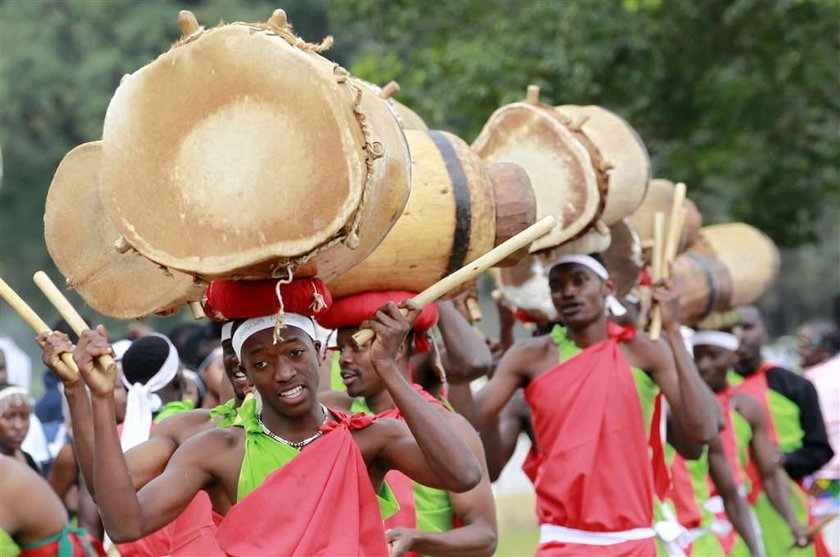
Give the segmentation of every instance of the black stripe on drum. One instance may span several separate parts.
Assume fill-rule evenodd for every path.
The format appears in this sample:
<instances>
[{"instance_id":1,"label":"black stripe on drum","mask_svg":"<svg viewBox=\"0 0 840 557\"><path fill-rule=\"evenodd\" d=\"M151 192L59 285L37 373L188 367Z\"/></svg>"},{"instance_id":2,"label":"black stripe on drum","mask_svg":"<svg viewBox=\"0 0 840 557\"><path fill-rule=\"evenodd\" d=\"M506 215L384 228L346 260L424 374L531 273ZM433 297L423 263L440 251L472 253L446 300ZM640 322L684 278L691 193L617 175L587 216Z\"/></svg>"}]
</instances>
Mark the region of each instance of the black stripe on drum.
<instances>
[{"instance_id":1,"label":"black stripe on drum","mask_svg":"<svg viewBox=\"0 0 840 557\"><path fill-rule=\"evenodd\" d=\"M708 300L701 319L709 316L717 304L718 300L718 293L713 275L707 264L707 259L699 256L689 251L685 251L686 255L697 263L701 269L705 277L709 294Z\"/></svg>"},{"instance_id":2,"label":"black stripe on drum","mask_svg":"<svg viewBox=\"0 0 840 557\"><path fill-rule=\"evenodd\" d=\"M470 244L471 228L471 201L467 178L462 165L453 146L443 133L436 131L427 131L444 160L452 185L455 202L455 229L453 235L453 244L445 276L463 267Z\"/></svg>"}]
</instances>

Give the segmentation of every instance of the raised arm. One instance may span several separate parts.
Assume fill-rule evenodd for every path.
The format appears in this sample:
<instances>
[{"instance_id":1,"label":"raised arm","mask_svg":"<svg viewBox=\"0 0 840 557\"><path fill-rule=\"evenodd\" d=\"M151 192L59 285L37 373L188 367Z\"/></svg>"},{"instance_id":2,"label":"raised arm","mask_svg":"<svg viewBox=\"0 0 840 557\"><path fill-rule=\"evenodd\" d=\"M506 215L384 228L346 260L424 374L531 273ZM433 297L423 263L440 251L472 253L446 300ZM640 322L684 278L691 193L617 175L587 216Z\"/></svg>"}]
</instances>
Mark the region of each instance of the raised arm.
<instances>
[{"instance_id":1,"label":"raised arm","mask_svg":"<svg viewBox=\"0 0 840 557\"><path fill-rule=\"evenodd\" d=\"M479 377L486 375L492 366L492 356L486 342L476 332L456 308L452 301L438 301L437 305L439 312L438 326L441 332L445 351L443 362L449 383L467 383Z\"/></svg>"},{"instance_id":2,"label":"raised arm","mask_svg":"<svg viewBox=\"0 0 840 557\"><path fill-rule=\"evenodd\" d=\"M96 357L110 352L105 329L100 327L98 331L84 331L74 352L74 359L91 392L91 401L94 435L93 481L99 497L97 501L105 528L111 538L117 543L133 541L158 529L172 521L189 503L193 496L212 479L202 465L208 452L187 451L177 459L173 459L165 473L137 495L120 444L117 432L113 393L113 377L94 366L93 362Z\"/></svg>"},{"instance_id":3,"label":"raised arm","mask_svg":"<svg viewBox=\"0 0 840 557\"><path fill-rule=\"evenodd\" d=\"M524 341L513 346L503 355L492 377L482 389L474 395L474 409L471 421L474 427L480 432L485 430L490 424L492 420L498 416L513 396L517 389L524 386L527 375L534 362L545 358L545 351L543 339L537 338Z\"/></svg>"},{"instance_id":4,"label":"raised arm","mask_svg":"<svg viewBox=\"0 0 840 557\"><path fill-rule=\"evenodd\" d=\"M791 494L787 476L781 465L781 455L778 449L770 440L767 430L767 425L763 410L758 402L751 398L739 395L735 397L736 409L747 421L752 429L752 437L750 443L750 452L761 478L761 483L771 504L779 515L783 518L790 528L793 538L800 547L807 545L809 541L804 537L805 527L799 524L790 501Z\"/></svg>"},{"instance_id":5,"label":"raised arm","mask_svg":"<svg viewBox=\"0 0 840 557\"><path fill-rule=\"evenodd\" d=\"M461 418L453 415L450 421L468 443L473 453L482 464L482 478L478 486L465 493L449 493L455 515L462 521L463 526L443 532L429 532L406 528L394 528L385 533L391 548L391 557L399 557L406 551L412 551L419 554L446 556L482 557L492 555L495 550L497 539L495 509L493 497L481 443L472 427Z\"/></svg>"},{"instance_id":6,"label":"raised arm","mask_svg":"<svg viewBox=\"0 0 840 557\"><path fill-rule=\"evenodd\" d=\"M714 395L699 375L692 356L687 349L681 333L678 317L678 307L679 297L668 280L664 285L655 287L653 294L654 298L662 309L663 336L668 346L662 346L661 341L654 344L654 363L651 373L668 400L671 411L685 431L697 442L706 444L718 434L718 422Z\"/></svg>"},{"instance_id":7,"label":"raised arm","mask_svg":"<svg viewBox=\"0 0 840 557\"><path fill-rule=\"evenodd\" d=\"M420 310L416 305L407 305L409 312L408 318L402 315L396 305L389 303L376 312L373 318L366 323L376 334L369 350L372 364L388 390L413 436L413 440L399 439L385 447L385 457L398 468L417 481L430 485L411 474L418 473L418 469L412 469L410 473L405 470L405 456L411 449L410 445L415 444L422 456L422 460L438 478L435 486L455 492L464 492L476 486L481 478L481 469L478 461L461 438L451 427L441 412L417 393L402 375L395 358Z\"/></svg>"},{"instance_id":8,"label":"raised arm","mask_svg":"<svg viewBox=\"0 0 840 557\"><path fill-rule=\"evenodd\" d=\"M759 555L760 553L756 535L750 518L749 509L745 500L738 492L737 486L731 469L727 461L723 447L719 437L715 437L709 445L709 465L710 475L723 501L725 512L736 531L746 543L751 555Z\"/></svg>"}]
</instances>

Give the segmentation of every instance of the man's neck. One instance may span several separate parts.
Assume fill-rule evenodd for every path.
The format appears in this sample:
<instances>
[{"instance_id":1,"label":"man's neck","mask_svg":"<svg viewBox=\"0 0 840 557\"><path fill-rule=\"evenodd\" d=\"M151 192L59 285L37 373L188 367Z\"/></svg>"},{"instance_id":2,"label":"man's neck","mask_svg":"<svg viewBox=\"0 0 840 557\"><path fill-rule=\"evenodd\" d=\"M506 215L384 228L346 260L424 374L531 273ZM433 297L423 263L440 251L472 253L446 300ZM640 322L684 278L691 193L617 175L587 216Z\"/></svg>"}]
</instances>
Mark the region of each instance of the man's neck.
<instances>
[{"instance_id":1,"label":"man's neck","mask_svg":"<svg viewBox=\"0 0 840 557\"><path fill-rule=\"evenodd\" d=\"M579 328L567 327L567 337L571 340L581 349L585 349L608 338L607 318L605 315Z\"/></svg>"},{"instance_id":2,"label":"man's neck","mask_svg":"<svg viewBox=\"0 0 840 557\"><path fill-rule=\"evenodd\" d=\"M280 414L270 407L264 406L261 417L260 418L265 426L270 431L286 440L294 442L303 440L315 434L324 422L324 416L320 405L315 403L307 414L297 417L289 417Z\"/></svg>"},{"instance_id":3,"label":"man's neck","mask_svg":"<svg viewBox=\"0 0 840 557\"><path fill-rule=\"evenodd\" d=\"M746 377L752 375L760 368L763 363L763 358L759 356L755 358L747 360L742 360L737 362L734 367L736 372L740 375Z\"/></svg>"}]
</instances>

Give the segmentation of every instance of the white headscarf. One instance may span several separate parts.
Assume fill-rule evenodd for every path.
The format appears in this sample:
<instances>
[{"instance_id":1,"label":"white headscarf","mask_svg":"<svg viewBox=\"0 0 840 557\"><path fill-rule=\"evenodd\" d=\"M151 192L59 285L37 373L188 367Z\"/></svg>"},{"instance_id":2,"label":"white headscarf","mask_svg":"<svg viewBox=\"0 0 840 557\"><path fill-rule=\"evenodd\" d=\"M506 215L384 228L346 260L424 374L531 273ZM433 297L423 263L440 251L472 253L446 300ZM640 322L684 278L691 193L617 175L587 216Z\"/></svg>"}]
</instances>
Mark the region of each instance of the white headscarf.
<instances>
[{"instance_id":1,"label":"white headscarf","mask_svg":"<svg viewBox=\"0 0 840 557\"><path fill-rule=\"evenodd\" d=\"M606 268L594 258L588 255L578 254L565 254L555 261L553 266L564 264L578 264L583 266L594 272L597 276L603 280L607 280L610 276ZM606 299L607 308L610 313L616 316L620 316L626 314L626 309L613 294L609 294Z\"/></svg>"},{"instance_id":2,"label":"white headscarf","mask_svg":"<svg viewBox=\"0 0 840 557\"><path fill-rule=\"evenodd\" d=\"M740 345L738 339L734 334L713 330L701 330L695 332L691 340L694 347L701 345L712 346L719 347L731 351L736 351Z\"/></svg>"},{"instance_id":3,"label":"white headscarf","mask_svg":"<svg viewBox=\"0 0 840 557\"><path fill-rule=\"evenodd\" d=\"M271 315L249 319L245 321L233 332L232 339L232 345L238 359L242 362L241 355L242 347L247 339L258 332L267 329L273 329L277 323L277 315ZM303 330L314 342L316 339L315 321L310 317L294 313L284 313L283 320L284 325L293 326Z\"/></svg>"},{"instance_id":4,"label":"white headscarf","mask_svg":"<svg viewBox=\"0 0 840 557\"><path fill-rule=\"evenodd\" d=\"M124 452L148 439L151 429L153 413L163 405L159 396L155 393L170 383L174 378L180 368L179 356L176 348L166 336L155 333L151 335L165 340L169 348L167 357L160 369L144 384L138 382L130 385L123 374L122 380L127 389L127 400L126 413L121 436L121 445Z\"/></svg>"}]
</instances>

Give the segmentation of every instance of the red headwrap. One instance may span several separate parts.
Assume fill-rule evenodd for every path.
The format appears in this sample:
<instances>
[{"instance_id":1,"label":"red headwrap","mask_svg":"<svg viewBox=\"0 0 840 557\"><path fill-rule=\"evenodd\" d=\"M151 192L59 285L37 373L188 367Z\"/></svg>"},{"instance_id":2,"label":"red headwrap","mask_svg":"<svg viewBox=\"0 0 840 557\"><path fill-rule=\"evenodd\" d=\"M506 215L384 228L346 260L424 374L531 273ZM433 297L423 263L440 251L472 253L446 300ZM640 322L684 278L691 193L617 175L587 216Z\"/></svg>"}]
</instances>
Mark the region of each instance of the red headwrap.
<instances>
[{"instance_id":1,"label":"red headwrap","mask_svg":"<svg viewBox=\"0 0 840 557\"><path fill-rule=\"evenodd\" d=\"M367 292L338 299L334 301L331 308L318 319L319 323L326 328L334 329L359 326L362 322L371 318L379 308L390 302L398 304L415 295L414 293L403 291L381 291L377 292ZM415 333L415 348L418 353L428 352L430 346L428 338L424 333L434 326L438 318L438 311L435 304L428 304L422 311L414 324L413 329Z\"/></svg>"},{"instance_id":2,"label":"red headwrap","mask_svg":"<svg viewBox=\"0 0 840 557\"><path fill-rule=\"evenodd\" d=\"M332 303L332 296L324 283L319 278L300 278L288 283L279 284L279 298L278 294L278 280L239 281L235 280L219 280L211 282L208 287L203 307L206 315L215 320L227 320L239 318L252 318L275 314L281 310L280 296L282 299L282 308L284 312L301 314L319 319L321 314L327 311Z\"/></svg>"}]
</instances>

